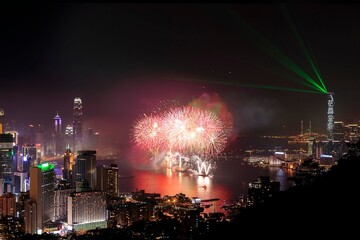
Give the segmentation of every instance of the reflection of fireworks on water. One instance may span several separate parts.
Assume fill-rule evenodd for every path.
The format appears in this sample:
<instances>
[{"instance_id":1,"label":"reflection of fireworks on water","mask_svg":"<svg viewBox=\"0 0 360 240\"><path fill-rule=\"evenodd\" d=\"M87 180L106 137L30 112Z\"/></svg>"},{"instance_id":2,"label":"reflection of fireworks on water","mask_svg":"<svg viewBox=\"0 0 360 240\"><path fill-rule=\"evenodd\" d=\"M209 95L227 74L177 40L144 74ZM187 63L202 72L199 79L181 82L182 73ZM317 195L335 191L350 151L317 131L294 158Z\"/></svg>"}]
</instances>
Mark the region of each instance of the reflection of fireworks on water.
<instances>
[{"instance_id":1,"label":"reflection of fireworks on water","mask_svg":"<svg viewBox=\"0 0 360 240\"><path fill-rule=\"evenodd\" d=\"M132 136L136 145L144 149L151 151L154 155L154 159L159 159L158 156L162 155L160 162L168 167L172 168L176 167L179 171L188 170L197 174L208 175L213 171L213 159L224 150L228 138L231 131L228 123L224 123L217 115L209 111L189 106L180 108L174 108L156 115L145 116L135 123ZM161 152L166 152L165 156Z\"/></svg>"}]
</instances>

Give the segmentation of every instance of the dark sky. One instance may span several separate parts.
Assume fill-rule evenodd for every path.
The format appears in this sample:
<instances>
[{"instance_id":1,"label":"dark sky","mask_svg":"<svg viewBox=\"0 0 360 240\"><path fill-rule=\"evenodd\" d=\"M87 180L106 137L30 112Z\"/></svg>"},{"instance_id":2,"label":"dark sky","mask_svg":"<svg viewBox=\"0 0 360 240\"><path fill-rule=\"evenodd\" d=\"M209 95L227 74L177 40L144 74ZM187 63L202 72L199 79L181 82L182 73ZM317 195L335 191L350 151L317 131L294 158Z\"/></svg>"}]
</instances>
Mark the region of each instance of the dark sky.
<instances>
[{"instance_id":1,"label":"dark sky","mask_svg":"<svg viewBox=\"0 0 360 240\"><path fill-rule=\"evenodd\" d=\"M309 69L309 65L279 4L178 4L58 3L50 5L14 5L1 7L0 70L1 87L0 106L5 110L6 118L16 120L17 124L38 122L47 125L51 125L57 109L65 124L71 124L73 99L77 97L82 98L86 125L99 131L105 136L114 136L120 142L127 142L129 130L135 119L158 102L173 99L185 104L204 93L217 93L227 104L235 119L234 127L241 132L252 131L268 133L298 133L301 120L312 121L314 131L326 132L326 95L263 89L238 86L242 84L273 85L284 87L309 89L277 76L273 71L289 72L266 53L254 34L244 28L244 23L251 25L262 36L304 69ZM360 114L357 100L360 82L360 4L305 3L284 5L302 39L312 55L322 75L329 91L335 91L335 120L360 120Z\"/></svg>"}]
</instances>

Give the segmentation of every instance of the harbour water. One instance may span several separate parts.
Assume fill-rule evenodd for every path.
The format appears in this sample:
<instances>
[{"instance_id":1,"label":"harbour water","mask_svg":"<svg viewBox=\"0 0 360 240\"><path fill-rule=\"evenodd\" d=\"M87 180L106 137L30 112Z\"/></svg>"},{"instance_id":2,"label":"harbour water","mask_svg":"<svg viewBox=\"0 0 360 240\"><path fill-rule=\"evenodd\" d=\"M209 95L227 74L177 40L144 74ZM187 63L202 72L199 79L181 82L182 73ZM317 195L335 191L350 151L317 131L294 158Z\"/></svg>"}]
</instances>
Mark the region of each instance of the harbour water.
<instances>
[{"instance_id":1,"label":"harbour water","mask_svg":"<svg viewBox=\"0 0 360 240\"><path fill-rule=\"evenodd\" d=\"M220 206L226 203L238 200L239 196L247 196L248 184L251 180L256 180L260 176L269 176L272 180L280 182L280 191L288 189L293 183L288 178L292 176L293 172L288 169L273 167L262 167L250 165L241 159L232 159L234 160L217 161L217 168L213 177L209 177L189 175L182 172L171 171L169 169L155 170L149 167L130 164L124 161L119 161L113 162L118 164L120 178L119 181L119 192L130 192L140 190L151 193L159 193L163 196L168 195L174 195L180 193L184 193L188 198L197 197L204 199L219 198L219 201L214 202L212 209L215 211L219 210Z\"/></svg>"}]
</instances>

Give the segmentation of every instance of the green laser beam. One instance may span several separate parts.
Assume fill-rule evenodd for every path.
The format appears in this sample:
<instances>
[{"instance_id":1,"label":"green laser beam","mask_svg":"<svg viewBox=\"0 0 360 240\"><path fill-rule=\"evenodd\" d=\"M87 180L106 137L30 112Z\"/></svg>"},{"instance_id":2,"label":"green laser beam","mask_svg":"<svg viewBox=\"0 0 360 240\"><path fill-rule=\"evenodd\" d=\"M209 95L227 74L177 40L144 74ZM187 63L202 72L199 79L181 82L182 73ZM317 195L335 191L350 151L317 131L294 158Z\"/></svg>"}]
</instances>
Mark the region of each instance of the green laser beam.
<instances>
[{"instance_id":1,"label":"green laser beam","mask_svg":"<svg viewBox=\"0 0 360 240\"><path fill-rule=\"evenodd\" d=\"M241 25L245 27L253 36L257 37L256 41L257 40L261 42L252 41L253 43L257 43L259 47L260 48L266 53L281 64L312 85L320 91L325 93L324 89L304 71L293 61L277 48L251 26L244 21L235 13L230 9L229 8L230 13L236 17L239 21Z\"/></svg>"},{"instance_id":2,"label":"green laser beam","mask_svg":"<svg viewBox=\"0 0 360 240\"><path fill-rule=\"evenodd\" d=\"M328 92L325 85L319 70L311 57L309 52L301 38L300 35L295 27L295 25L292 20L289 13L288 12L283 4L280 4L282 10L289 23L292 30L293 31L296 38L302 49L303 50L308 61L311 66L317 77L317 78L322 86L322 90L326 93Z\"/></svg>"},{"instance_id":3,"label":"green laser beam","mask_svg":"<svg viewBox=\"0 0 360 240\"><path fill-rule=\"evenodd\" d=\"M212 81L205 80L190 78L176 78L176 79L184 81L188 81L205 83L212 84L216 84L228 86L248 87L253 88L269 89L274 90L290 91L295 92L311 93L320 94L325 94L321 91L317 90L316 91L310 90L299 89L284 87L277 86L263 85L247 84L233 83L235 82L219 81L218 80Z\"/></svg>"},{"instance_id":4,"label":"green laser beam","mask_svg":"<svg viewBox=\"0 0 360 240\"><path fill-rule=\"evenodd\" d=\"M323 94L323 92L310 90L297 89L284 87L277 86L259 85L246 84L242 84L241 86L246 87L259 88L275 90L290 91L299 92L308 93Z\"/></svg>"},{"instance_id":5,"label":"green laser beam","mask_svg":"<svg viewBox=\"0 0 360 240\"><path fill-rule=\"evenodd\" d=\"M272 73L279 76L283 78L294 82L305 86L311 88L315 90L317 90L319 89L306 81L303 81L303 79L297 78L297 75L291 76L287 73L283 71L278 70L277 72L274 68L266 67L265 65L261 65L258 63L256 63L252 62L252 64L259 68Z\"/></svg>"}]
</instances>

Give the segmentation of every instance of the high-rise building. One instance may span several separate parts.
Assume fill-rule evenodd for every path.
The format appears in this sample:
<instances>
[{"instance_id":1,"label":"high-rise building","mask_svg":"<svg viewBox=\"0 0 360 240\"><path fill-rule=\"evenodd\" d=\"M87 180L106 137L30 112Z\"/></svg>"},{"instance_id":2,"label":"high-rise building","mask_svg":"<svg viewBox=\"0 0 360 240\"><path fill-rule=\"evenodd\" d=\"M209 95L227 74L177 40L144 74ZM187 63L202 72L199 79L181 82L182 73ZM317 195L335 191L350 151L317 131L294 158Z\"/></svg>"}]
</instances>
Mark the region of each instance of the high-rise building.
<instances>
[{"instance_id":1,"label":"high-rise building","mask_svg":"<svg viewBox=\"0 0 360 240\"><path fill-rule=\"evenodd\" d=\"M345 126L343 121L334 121L334 140L339 141L341 141L345 139Z\"/></svg>"},{"instance_id":2,"label":"high-rise building","mask_svg":"<svg viewBox=\"0 0 360 240\"><path fill-rule=\"evenodd\" d=\"M73 134L74 144L74 148L73 146L74 153L81 149L82 145L82 125L83 117L82 102L80 98L78 97L77 96L74 100L73 113L73 128L74 136Z\"/></svg>"},{"instance_id":3,"label":"high-rise building","mask_svg":"<svg viewBox=\"0 0 360 240\"><path fill-rule=\"evenodd\" d=\"M14 147L13 135L11 134L0 134L0 179L3 179L2 184L5 184L4 185L0 187L3 191L9 188L10 186L10 192L11 190L12 178L14 169L12 167L17 165L16 150ZM3 193L1 190L0 195L0 197Z\"/></svg>"},{"instance_id":4,"label":"high-rise building","mask_svg":"<svg viewBox=\"0 0 360 240\"><path fill-rule=\"evenodd\" d=\"M98 228L107 228L107 219L106 200L105 193L100 191L88 191L84 192L72 192L68 198L68 215L67 222L75 231L84 230L88 230Z\"/></svg>"},{"instance_id":5,"label":"high-rise building","mask_svg":"<svg viewBox=\"0 0 360 240\"><path fill-rule=\"evenodd\" d=\"M4 130L3 127L4 129L4 111L1 107L0 109L0 134L2 134Z\"/></svg>"},{"instance_id":6,"label":"high-rise building","mask_svg":"<svg viewBox=\"0 0 360 240\"><path fill-rule=\"evenodd\" d=\"M328 95L328 102L327 119L327 124L328 140L330 141L334 140L334 135L333 137L334 129L334 93L332 92L331 91Z\"/></svg>"},{"instance_id":7,"label":"high-rise building","mask_svg":"<svg viewBox=\"0 0 360 240\"><path fill-rule=\"evenodd\" d=\"M70 193L75 191L75 189L71 188L70 184L66 180L62 180L58 185L56 189L55 190L55 197L54 202L55 206L54 207L55 221L66 221L67 219L68 209L67 211L68 205L68 197Z\"/></svg>"},{"instance_id":8,"label":"high-rise building","mask_svg":"<svg viewBox=\"0 0 360 240\"><path fill-rule=\"evenodd\" d=\"M26 182L28 179L28 172L20 172L16 171L18 172L14 172L13 181L14 188L13 189L15 193L26 192L27 190L26 186Z\"/></svg>"},{"instance_id":9,"label":"high-rise building","mask_svg":"<svg viewBox=\"0 0 360 240\"><path fill-rule=\"evenodd\" d=\"M36 145L32 144L26 144L26 145L22 147L22 155L21 164L18 168L19 171L30 172L30 166L36 165L37 163L37 150Z\"/></svg>"},{"instance_id":10,"label":"high-rise building","mask_svg":"<svg viewBox=\"0 0 360 240\"><path fill-rule=\"evenodd\" d=\"M58 113L58 111L56 115L54 118L54 128L55 126L54 130L56 134L61 135L62 127L61 118Z\"/></svg>"},{"instance_id":11,"label":"high-rise building","mask_svg":"<svg viewBox=\"0 0 360 240\"><path fill-rule=\"evenodd\" d=\"M54 118L54 136L55 150L55 154L61 154L63 153L65 149L64 138L62 131L62 123L61 118L57 111L57 115Z\"/></svg>"},{"instance_id":12,"label":"high-rise building","mask_svg":"<svg viewBox=\"0 0 360 240\"><path fill-rule=\"evenodd\" d=\"M353 142L357 142L359 140L360 134L359 128L359 124L355 123L349 123L345 125L345 136L346 140Z\"/></svg>"},{"instance_id":13,"label":"high-rise building","mask_svg":"<svg viewBox=\"0 0 360 240\"><path fill-rule=\"evenodd\" d=\"M24 214L25 228L25 232L31 234L41 233L41 229L38 229L37 214L37 205L35 201L31 199L26 199L24 202Z\"/></svg>"},{"instance_id":14,"label":"high-rise building","mask_svg":"<svg viewBox=\"0 0 360 240\"><path fill-rule=\"evenodd\" d=\"M14 194L10 193L7 193L2 196L0 196L0 217L9 216L15 216L16 210L16 197Z\"/></svg>"},{"instance_id":15,"label":"high-rise building","mask_svg":"<svg viewBox=\"0 0 360 240\"><path fill-rule=\"evenodd\" d=\"M107 196L107 200L113 197L118 197L119 190L117 189L119 188L118 183L119 182L118 175L118 169L117 164L111 164L110 167L102 166L97 167L97 189L105 192Z\"/></svg>"},{"instance_id":16,"label":"high-rise building","mask_svg":"<svg viewBox=\"0 0 360 240\"><path fill-rule=\"evenodd\" d=\"M37 231L42 229L46 224L54 220L54 197L55 179L54 164L44 163L36 167L32 167L30 171L30 182L31 180L30 189L30 198L36 202L36 206L37 211L36 216L36 227Z\"/></svg>"},{"instance_id":17,"label":"high-rise building","mask_svg":"<svg viewBox=\"0 0 360 240\"><path fill-rule=\"evenodd\" d=\"M74 161L74 157L72 152L71 151L69 146L68 145L66 152L64 153L64 157L63 174L63 179L65 179L71 181L73 180L72 174L73 172L73 167L75 163Z\"/></svg>"},{"instance_id":18,"label":"high-rise building","mask_svg":"<svg viewBox=\"0 0 360 240\"><path fill-rule=\"evenodd\" d=\"M73 126L69 125L67 125L65 129L65 144L71 148L69 149L74 149L74 145L73 147L74 142L74 138L73 134L74 136Z\"/></svg>"},{"instance_id":19,"label":"high-rise building","mask_svg":"<svg viewBox=\"0 0 360 240\"><path fill-rule=\"evenodd\" d=\"M86 179L92 189L96 189L97 180L96 179L96 151L92 150L86 150L82 151L78 151L78 153L76 161L76 180L78 181L84 179Z\"/></svg>"}]
</instances>

